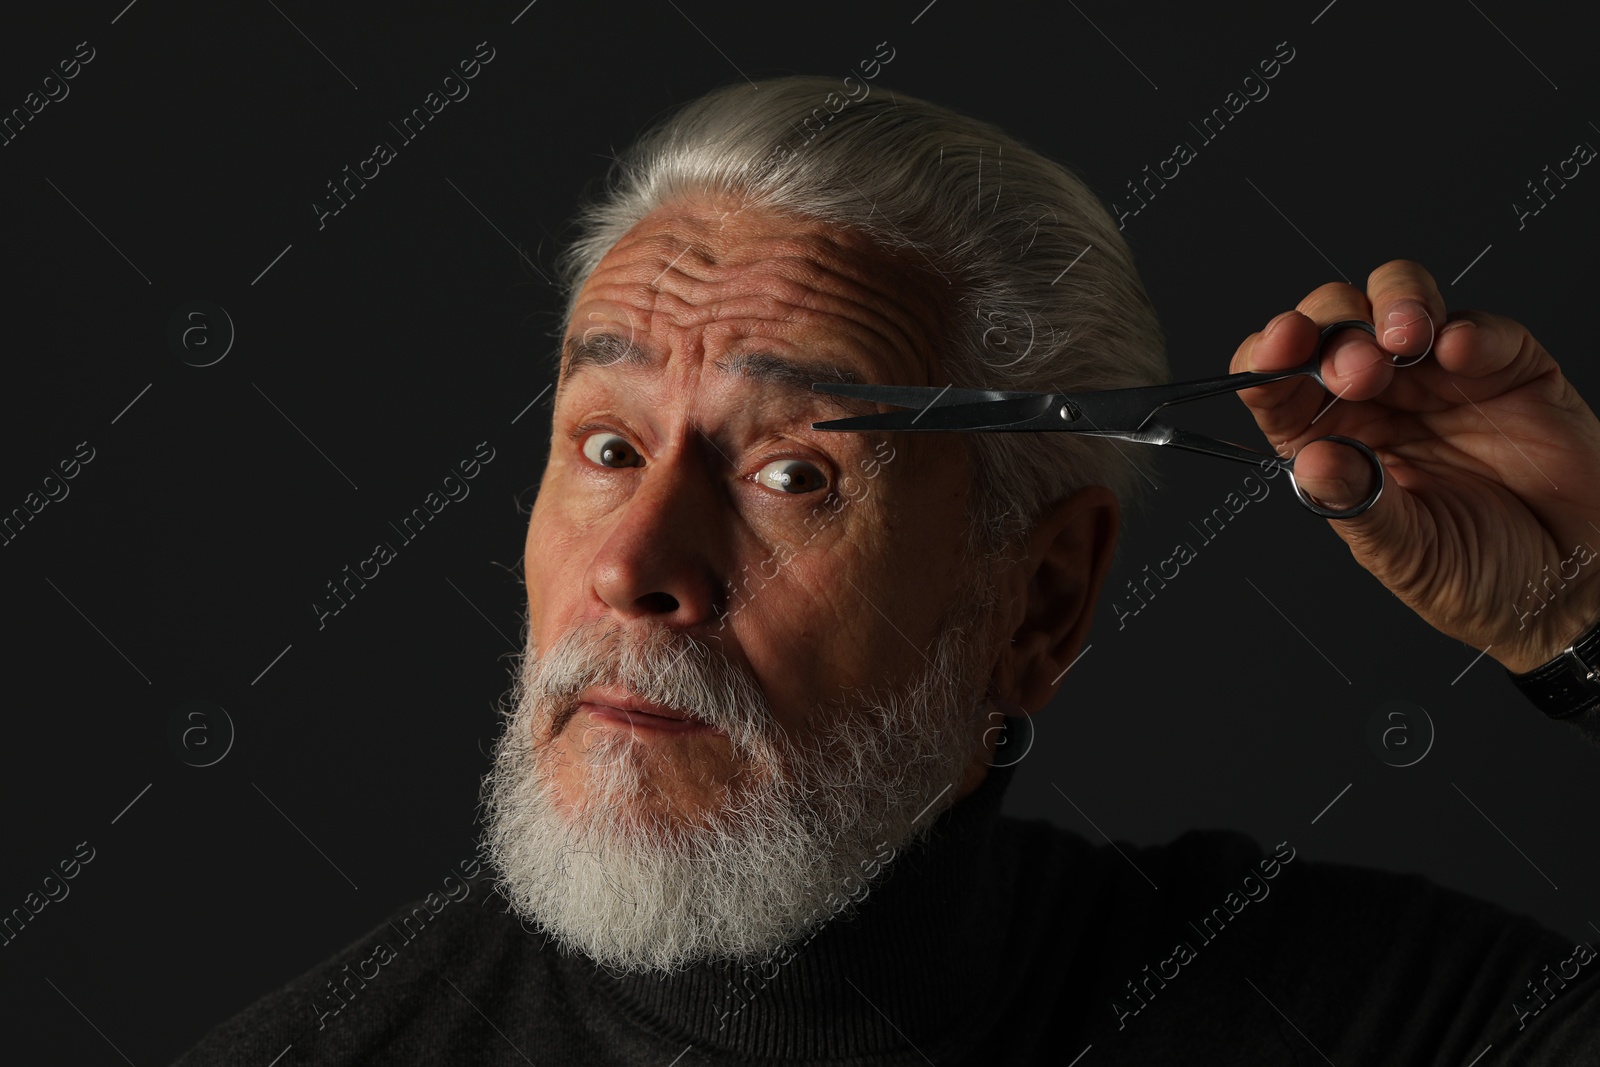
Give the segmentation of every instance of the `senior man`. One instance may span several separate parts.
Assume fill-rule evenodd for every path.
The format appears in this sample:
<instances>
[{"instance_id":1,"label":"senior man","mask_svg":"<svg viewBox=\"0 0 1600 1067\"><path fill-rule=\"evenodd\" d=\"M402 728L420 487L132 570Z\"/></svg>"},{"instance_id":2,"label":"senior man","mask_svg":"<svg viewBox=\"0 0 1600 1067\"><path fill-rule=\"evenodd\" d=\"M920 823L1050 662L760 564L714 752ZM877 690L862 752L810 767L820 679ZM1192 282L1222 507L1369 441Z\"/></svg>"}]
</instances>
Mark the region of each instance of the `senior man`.
<instances>
[{"instance_id":1,"label":"senior man","mask_svg":"<svg viewBox=\"0 0 1600 1067\"><path fill-rule=\"evenodd\" d=\"M817 380L1075 391L1149 384L1167 378L1159 325L1114 222L1077 177L994 128L902 94L840 94L829 80L791 77L718 90L668 118L627 154L563 260L569 291L549 456L526 542L527 642L485 792L487 871L403 910L357 943L213 1031L181 1063L438 1063L570 1065L874 1064L1443 1063L1570 1063L1600 1050L1593 954L1522 918L1417 878L1316 863L1228 832L1193 833L1128 857L1043 823L999 816L1011 766L995 754L1020 719L1047 706L1086 638L1124 509L1136 503L1154 450L1068 434L825 433L811 422L878 407L810 390ZM1447 310L1429 273L1399 260L1374 271L1366 289L1327 284L1240 345L1232 370L1288 368L1309 359L1323 324L1363 318L1379 333L1341 332L1322 362L1337 405L1303 377L1242 393L1279 453L1336 432L1374 447L1390 484L1371 511L1329 523L1363 565L1441 632L1490 651L1542 706L1598 736L1592 680L1558 671L1600 617L1600 583L1580 581L1532 619L1506 612L1539 562L1565 560L1599 521L1600 424L1524 327L1492 313ZM1340 445L1312 444L1297 459L1299 484L1330 508L1364 498L1366 469Z\"/></svg>"}]
</instances>

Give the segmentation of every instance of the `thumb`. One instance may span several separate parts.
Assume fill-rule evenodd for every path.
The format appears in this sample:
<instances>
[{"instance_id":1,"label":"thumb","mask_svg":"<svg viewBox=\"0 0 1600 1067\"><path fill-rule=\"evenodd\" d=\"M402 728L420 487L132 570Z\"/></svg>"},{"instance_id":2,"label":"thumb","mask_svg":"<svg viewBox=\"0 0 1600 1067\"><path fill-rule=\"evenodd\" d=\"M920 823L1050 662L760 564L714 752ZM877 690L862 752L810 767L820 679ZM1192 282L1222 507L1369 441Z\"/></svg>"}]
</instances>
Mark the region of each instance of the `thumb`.
<instances>
[{"instance_id":1,"label":"thumb","mask_svg":"<svg viewBox=\"0 0 1600 1067\"><path fill-rule=\"evenodd\" d=\"M1393 589L1391 571L1402 561L1414 563L1421 557L1412 529L1416 518L1412 501L1393 473L1394 461L1374 463L1352 445L1321 437L1304 445L1292 458L1291 479L1305 497L1327 509L1344 510L1358 506L1377 490L1377 499L1359 515L1328 520L1363 565Z\"/></svg>"}]
</instances>

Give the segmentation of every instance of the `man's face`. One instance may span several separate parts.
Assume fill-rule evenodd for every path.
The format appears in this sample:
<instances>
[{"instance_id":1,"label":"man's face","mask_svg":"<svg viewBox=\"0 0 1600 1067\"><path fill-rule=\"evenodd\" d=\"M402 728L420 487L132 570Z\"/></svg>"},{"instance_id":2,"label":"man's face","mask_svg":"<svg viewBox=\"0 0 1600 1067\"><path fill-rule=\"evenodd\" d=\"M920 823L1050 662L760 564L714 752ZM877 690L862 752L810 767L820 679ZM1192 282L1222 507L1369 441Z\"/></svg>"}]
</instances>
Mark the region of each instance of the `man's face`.
<instances>
[{"instance_id":1,"label":"man's face","mask_svg":"<svg viewBox=\"0 0 1600 1067\"><path fill-rule=\"evenodd\" d=\"M861 687L895 687L923 664L956 586L971 564L962 558L970 468L955 436L813 432L810 422L844 415L818 394L719 371L715 364L750 352L838 365L863 382L933 385L938 347L930 328L943 319L921 282L859 239L845 240L827 227L720 205L659 212L638 226L604 258L581 291L567 334L568 341L621 340L644 350L656 365L586 366L563 378L555 407L552 451L529 526L526 572L533 643L544 650L576 627L603 622L635 635L670 629L700 638L756 682L785 734L804 739L819 714L842 714ZM586 737L623 731L661 755L660 804L686 816L718 806L742 766L726 737L709 732L669 733L586 709L562 725L559 788L572 801L583 795Z\"/></svg>"},{"instance_id":2,"label":"man's face","mask_svg":"<svg viewBox=\"0 0 1600 1067\"><path fill-rule=\"evenodd\" d=\"M948 319L928 281L853 234L729 203L692 201L659 211L636 226L604 257L582 288L568 329L548 463L530 522L525 557L530 642L519 677L515 713L497 754L491 830L525 910L615 963L688 959L684 943L632 952L586 940L585 929L614 919L594 897L634 877L623 912L640 924L638 898L679 894L702 899L660 904L658 939L681 936L727 952L772 949L779 930L800 930L808 900L793 883L846 873L878 844L901 845L919 811L974 789L982 774L983 700L989 653L987 585L966 552L970 462L955 435L813 432L809 423L877 409L809 391L827 364L861 382L925 385L940 382L938 328ZM726 912L779 910L756 899L778 893L792 914L731 933L666 932L669 926L727 925ZM618 707L638 700L665 706L679 721Z\"/></svg>"}]
</instances>

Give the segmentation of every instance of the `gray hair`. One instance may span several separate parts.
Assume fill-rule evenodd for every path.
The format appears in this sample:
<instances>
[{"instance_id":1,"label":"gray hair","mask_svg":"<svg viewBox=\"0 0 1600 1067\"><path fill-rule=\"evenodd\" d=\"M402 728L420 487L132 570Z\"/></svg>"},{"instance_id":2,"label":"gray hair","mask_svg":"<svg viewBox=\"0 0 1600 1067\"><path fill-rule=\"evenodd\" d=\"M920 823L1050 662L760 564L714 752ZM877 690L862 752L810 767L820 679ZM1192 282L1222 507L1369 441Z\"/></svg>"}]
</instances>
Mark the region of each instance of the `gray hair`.
<instances>
[{"instance_id":1,"label":"gray hair","mask_svg":"<svg viewBox=\"0 0 1600 1067\"><path fill-rule=\"evenodd\" d=\"M731 193L750 205L826 221L933 268L955 294L939 358L953 386L1009 390L1076 391L1149 385L1170 380L1161 327L1128 248L1111 216L1081 177L988 123L883 87L847 99L839 82L811 75L727 85L690 102L647 131L614 164L602 192L583 206L576 220L578 235L558 259L568 323L584 280L623 234L654 210L684 198ZM963 433L974 465L968 544L991 562L1006 555L1050 504L1089 484L1109 486L1125 513L1148 506L1147 488L1155 485L1152 447L1068 433Z\"/></svg>"}]
</instances>

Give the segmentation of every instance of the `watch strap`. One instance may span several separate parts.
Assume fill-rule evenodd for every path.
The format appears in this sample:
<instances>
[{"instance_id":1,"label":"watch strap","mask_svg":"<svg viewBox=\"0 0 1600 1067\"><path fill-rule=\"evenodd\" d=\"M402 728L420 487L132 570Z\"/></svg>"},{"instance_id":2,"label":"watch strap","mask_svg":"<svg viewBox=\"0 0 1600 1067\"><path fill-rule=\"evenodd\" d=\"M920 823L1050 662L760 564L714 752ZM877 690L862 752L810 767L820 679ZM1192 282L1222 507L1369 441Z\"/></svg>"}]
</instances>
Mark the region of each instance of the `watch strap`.
<instances>
[{"instance_id":1,"label":"watch strap","mask_svg":"<svg viewBox=\"0 0 1600 1067\"><path fill-rule=\"evenodd\" d=\"M1565 719L1600 707L1600 623L1595 623L1552 660L1529 672L1519 674L1506 670L1512 681L1530 701L1552 718Z\"/></svg>"}]
</instances>

